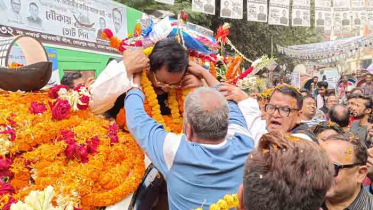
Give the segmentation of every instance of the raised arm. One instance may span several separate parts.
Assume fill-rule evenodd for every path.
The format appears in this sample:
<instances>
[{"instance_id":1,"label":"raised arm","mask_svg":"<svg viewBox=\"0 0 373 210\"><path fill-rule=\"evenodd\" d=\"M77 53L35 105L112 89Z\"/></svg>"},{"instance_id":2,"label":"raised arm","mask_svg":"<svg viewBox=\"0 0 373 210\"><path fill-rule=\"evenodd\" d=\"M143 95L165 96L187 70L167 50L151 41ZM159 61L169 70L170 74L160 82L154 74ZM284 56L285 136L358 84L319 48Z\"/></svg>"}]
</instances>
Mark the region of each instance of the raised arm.
<instances>
[{"instance_id":1,"label":"raised arm","mask_svg":"<svg viewBox=\"0 0 373 210\"><path fill-rule=\"evenodd\" d=\"M239 104L238 106L243 115L246 122L248 131L249 131L250 135L254 140L256 146L258 145L259 141L263 134L267 133L265 121L260 118L262 114L258 103L255 99L251 98L244 92L237 87L232 85L227 85L219 88L219 92L220 91L226 96L227 100L232 100Z\"/></svg>"},{"instance_id":2,"label":"raised arm","mask_svg":"<svg viewBox=\"0 0 373 210\"><path fill-rule=\"evenodd\" d=\"M94 83L90 86L90 90L92 95L92 102L90 105L90 110L96 114L101 114L112 108L117 98L124 93L130 88L134 86L133 81L133 74L141 71L145 68L149 68L149 61L147 57L140 51L136 51L128 50L124 52L122 61L113 60L109 64L103 71Z\"/></svg>"},{"instance_id":3,"label":"raised arm","mask_svg":"<svg viewBox=\"0 0 373 210\"><path fill-rule=\"evenodd\" d=\"M126 119L128 128L130 132L143 150L156 167L165 175L169 169L170 161L173 161L174 156L176 152L178 144L174 153L167 148L168 145L174 143L180 143L181 135L179 139L176 135L166 132L162 125L157 123L154 119L150 118L144 109L143 103L145 98L143 93L138 89L131 89L127 94L125 101ZM168 154L173 154L172 157L167 158L171 160L166 160L165 156ZM175 148L174 144L171 148ZM169 140L175 140L173 141L167 141ZM165 152L164 150L168 150Z\"/></svg>"}]
</instances>

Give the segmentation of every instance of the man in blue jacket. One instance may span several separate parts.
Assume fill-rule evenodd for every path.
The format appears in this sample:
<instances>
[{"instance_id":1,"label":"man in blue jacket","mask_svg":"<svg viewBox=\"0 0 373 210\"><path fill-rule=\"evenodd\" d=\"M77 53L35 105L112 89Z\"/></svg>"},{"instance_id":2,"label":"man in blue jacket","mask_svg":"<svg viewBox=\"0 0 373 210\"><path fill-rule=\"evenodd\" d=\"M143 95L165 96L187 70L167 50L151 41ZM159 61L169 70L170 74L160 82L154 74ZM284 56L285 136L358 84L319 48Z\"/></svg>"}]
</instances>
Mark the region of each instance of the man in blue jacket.
<instances>
[{"instance_id":1,"label":"man in blue jacket","mask_svg":"<svg viewBox=\"0 0 373 210\"><path fill-rule=\"evenodd\" d=\"M243 180L244 163L247 156L254 148L253 140L249 136L245 119L235 102L228 101L215 89L220 83L202 67L194 63L190 63L188 71L206 81L209 86L214 88L204 87L196 89L188 95L185 101L184 126L184 135L166 132L163 126L148 116L144 109L144 94L138 88L133 88L128 92L125 100L126 118L128 127L131 133L153 163L162 173L167 183L169 205L169 209L193 209L203 206L207 210L209 205L216 202L227 194L237 193L239 187Z\"/></svg>"}]
</instances>

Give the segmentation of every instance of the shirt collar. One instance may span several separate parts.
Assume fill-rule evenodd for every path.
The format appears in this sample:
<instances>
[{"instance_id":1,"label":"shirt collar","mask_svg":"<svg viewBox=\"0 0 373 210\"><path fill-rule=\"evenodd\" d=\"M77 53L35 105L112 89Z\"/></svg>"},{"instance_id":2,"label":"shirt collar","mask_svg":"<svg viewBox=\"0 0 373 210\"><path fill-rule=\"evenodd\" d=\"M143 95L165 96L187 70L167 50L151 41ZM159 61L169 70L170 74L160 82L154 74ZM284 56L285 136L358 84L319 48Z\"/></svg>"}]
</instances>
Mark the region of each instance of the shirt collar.
<instances>
[{"instance_id":1,"label":"shirt collar","mask_svg":"<svg viewBox=\"0 0 373 210\"><path fill-rule=\"evenodd\" d=\"M344 210L361 210L366 209L366 206L368 206L372 207L373 202L373 198L371 194L369 194L362 186L358 195L349 207L348 207ZM326 205L327 204L323 203L322 208L324 210L329 210Z\"/></svg>"}]
</instances>

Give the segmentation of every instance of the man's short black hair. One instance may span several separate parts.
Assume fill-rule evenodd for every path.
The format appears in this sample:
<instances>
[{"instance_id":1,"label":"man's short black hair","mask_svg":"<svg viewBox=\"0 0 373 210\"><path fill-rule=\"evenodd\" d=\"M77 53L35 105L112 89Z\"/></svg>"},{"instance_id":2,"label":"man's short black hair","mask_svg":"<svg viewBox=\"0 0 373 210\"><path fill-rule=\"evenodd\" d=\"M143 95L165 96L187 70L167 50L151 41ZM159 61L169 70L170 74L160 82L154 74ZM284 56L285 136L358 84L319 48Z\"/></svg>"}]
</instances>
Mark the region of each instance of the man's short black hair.
<instances>
[{"instance_id":1,"label":"man's short black hair","mask_svg":"<svg viewBox=\"0 0 373 210\"><path fill-rule=\"evenodd\" d=\"M308 89L303 88L301 89L300 90L301 93L306 93L306 97L304 97L305 100L307 96L313 97L312 96L312 95L309 91Z\"/></svg>"},{"instance_id":2,"label":"man's short black hair","mask_svg":"<svg viewBox=\"0 0 373 210\"><path fill-rule=\"evenodd\" d=\"M314 76L313 79L316 78L318 79L318 76Z\"/></svg>"},{"instance_id":3,"label":"man's short black hair","mask_svg":"<svg viewBox=\"0 0 373 210\"><path fill-rule=\"evenodd\" d=\"M189 64L189 55L186 49L179 43L173 38L169 38L167 39L161 40L156 43L152 52L149 57L150 61L150 71L154 72L160 69L164 66L166 67L168 72L185 72Z\"/></svg>"},{"instance_id":4,"label":"man's short black hair","mask_svg":"<svg viewBox=\"0 0 373 210\"><path fill-rule=\"evenodd\" d=\"M318 88L324 87L326 90L328 87L328 83L325 81L321 81L317 83Z\"/></svg>"},{"instance_id":5,"label":"man's short black hair","mask_svg":"<svg viewBox=\"0 0 373 210\"><path fill-rule=\"evenodd\" d=\"M289 85L281 85L277 87L276 87L274 91L273 92L271 97L277 92L279 92L285 95L287 95L291 97L296 99L297 101L297 107L300 111L302 109L303 103L303 97L299 91L299 90L294 87L293 87Z\"/></svg>"},{"instance_id":6,"label":"man's short black hair","mask_svg":"<svg viewBox=\"0 0 373 210\"><path fill-rule=\"evenodd\" d=\"M353 99L361 99L365 100L364 106L365 104L366 108L366 109L373 108L373 102L372 97L368 95L358 94L350 94L350 97L349 95L348 100Z\"/></svg>"},{"instance_id":7,"label":"man's short black hair","mask_svg":"<svg viewBox=\"0 0 373 210\"><path fill-rule=\"evenodd\" d=\"M37 4L35 2L31 2L29 5L29 7L34 6L38 8L39 8Z\"/></svg>"},{"instance_id":8,"label":"man's short black hair","mask_svg":"<svg viewBox=\"0 0 373 210\"><path fill-rule=\"evenodd\" d=\"M74 88L74 80L81 78L83 75L79 72L73 72L75 73L71 73L63 76L62 80L61 78L61 84L63 85L67 85L70 89Z\"/></svg>"},{"instance_id":9,"label":"man's short black hair","mask_svg":"<svg viewBox=\"0 0 373 210\"><path fill-rule=\"evenodd\" d=\"M349 123L350 113L347 107L340 105L337 104L337 105L332 106L329 112L329 116L331 121L338 124L341 127L348 127ZM339 108L342 108L339 110L335 110Z\"/></svg>"}]
</instances>

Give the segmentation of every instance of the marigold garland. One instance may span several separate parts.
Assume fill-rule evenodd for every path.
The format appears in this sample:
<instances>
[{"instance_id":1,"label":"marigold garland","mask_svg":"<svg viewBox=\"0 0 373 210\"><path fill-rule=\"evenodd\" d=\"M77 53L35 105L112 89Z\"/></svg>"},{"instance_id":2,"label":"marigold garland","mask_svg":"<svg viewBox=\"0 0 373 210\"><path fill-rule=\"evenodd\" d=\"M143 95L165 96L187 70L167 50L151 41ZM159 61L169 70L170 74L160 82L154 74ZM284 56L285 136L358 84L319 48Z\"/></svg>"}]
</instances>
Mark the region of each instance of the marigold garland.
<instances>
[{"instance_id":1,"label":"marigold garland","mask_svg":"<svg viewBox=\"0 0 373 210\"><path fill-rule=\"evenodd\" d=\"M239 206L239 202L238 195L236 194L228 194L223 197L223 199L219 199L219 201L211 205L210 204L209 210L222 210L237 209ZM196 209L194 210L202 210L203 208L204 207L200 207Z\"/></svg>"},{"instance_id":2,"label":"marigold garland","mask_svg":"<svg viewBox=\"0 0 373 210\"><path fill-rule=\"evenodd\" d=\"M240 68L241 62L242 62L242 58L238 56L236 56L230 65L226 73L226 79L229 80L233 79L237 73L237 69Z\"/></svg>"},{"instance_id":3,"label":"marigold garland","mask_svg":"<svg viewBox=\"0 0 373 210\"><path fill-rule=\"evenodd\" d=\"M110 122L89 112L80 110L70 114L69 118L61 120L52 120L52 114L49 106L43 113L33 114L30 109L32 103L47 104L51 100L46 92L33 93L11 92L2 91L0 95L0 124L4 124L15 130L15 138L6 155L13 160L9 169L14 176L9 181L15 190L14 199L23 200L31 191L42 190L53 185L56 195L52 201L60 206L72 201L74 206L89 210L97 207L113 205L137 189L137 185L141 182L145 171L144 160L144 155L141 149L130 135L121 131L117 134L119 142L112 144L108 131ZM100 140L97 149L97 153L89 153L87 162L83 164L79 158L68 159L64 151L68 145L63 139L64 137L60 130L67 130L71 132L74 139L79 147L85 146L89 144L88 140L96 136ZM0 134L0 139L11 139L11 134ZM75 153L79 156L83 154Z\"/></svg>"}]
</instances>

